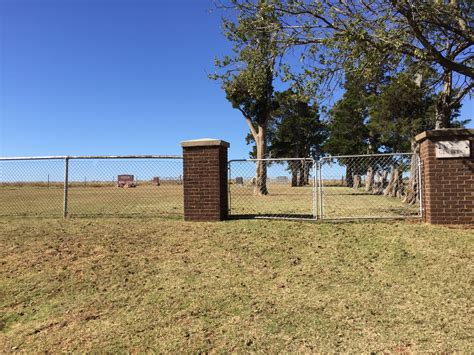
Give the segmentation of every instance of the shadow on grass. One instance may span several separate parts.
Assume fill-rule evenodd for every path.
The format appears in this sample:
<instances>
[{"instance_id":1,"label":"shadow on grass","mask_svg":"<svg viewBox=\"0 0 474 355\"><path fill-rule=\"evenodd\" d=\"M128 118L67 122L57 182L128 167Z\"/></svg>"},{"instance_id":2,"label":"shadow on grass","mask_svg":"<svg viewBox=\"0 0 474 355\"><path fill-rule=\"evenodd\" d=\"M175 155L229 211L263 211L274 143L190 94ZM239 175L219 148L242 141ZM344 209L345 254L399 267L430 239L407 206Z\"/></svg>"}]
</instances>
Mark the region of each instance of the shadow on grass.
<instances>
[{"instance_id":1,"label":"shadow on grass","mask_svg":"<svg viewBox=\"0 0 474 355\"><path fill-rule=\"evenodd\" d=\"M231 220L235 220L256 219L287 219L310 220L315 220L314 216L310 214L232 214L234 215L229 215L228 219Z\"/></svg>"}]
</instances>

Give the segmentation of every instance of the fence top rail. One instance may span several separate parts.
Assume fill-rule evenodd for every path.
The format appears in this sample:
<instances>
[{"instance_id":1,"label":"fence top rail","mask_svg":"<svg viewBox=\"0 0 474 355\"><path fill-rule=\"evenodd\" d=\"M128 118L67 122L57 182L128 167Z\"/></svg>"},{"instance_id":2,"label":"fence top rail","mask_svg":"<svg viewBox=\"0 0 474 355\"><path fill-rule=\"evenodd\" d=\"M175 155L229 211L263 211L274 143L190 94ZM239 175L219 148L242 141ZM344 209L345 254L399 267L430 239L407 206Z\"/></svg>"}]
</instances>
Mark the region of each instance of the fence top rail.
<instances>
[{"instance_id":1,"label":"fence top rail","mask_svg":"<svg viewBox=\"0 0 474 355\"><path fill-rule=\"evenodd\" d=\"M408 152L404 153L381 153L369 154L349 155L343 155L325 156L320 158L319 160L329 160L333 159L352 158L358 158L377 157L381 157L388 156L386 157L393 156L412 156L416 153L411 152Z\"/></svg>"},{"instance_id":2,"label":"fence top rail","mask_svg":"<svg viewBox=\"0 0 474 355\"><path fill-rule=\"evenodd\" d=\"M255 159L251 158L247 159L235 159L229 160L229 164L231 162L239 162L258 161L314 161L314 159L312 158L307 157L305 158L273 158Z\"/></svg>"},{"instance_id":3,"label":"fence top rail","mask_svg":"<svg viewBox=\"0 0 474 355\"><path fill-rule=\"evenodd\" d=\"M77 159L183 159L183 156L171 155L98 155L94 156L46 156L24 157L0 157L0 161L7 161L30 160L54 160Z\"/></svg>"}]
</instances>

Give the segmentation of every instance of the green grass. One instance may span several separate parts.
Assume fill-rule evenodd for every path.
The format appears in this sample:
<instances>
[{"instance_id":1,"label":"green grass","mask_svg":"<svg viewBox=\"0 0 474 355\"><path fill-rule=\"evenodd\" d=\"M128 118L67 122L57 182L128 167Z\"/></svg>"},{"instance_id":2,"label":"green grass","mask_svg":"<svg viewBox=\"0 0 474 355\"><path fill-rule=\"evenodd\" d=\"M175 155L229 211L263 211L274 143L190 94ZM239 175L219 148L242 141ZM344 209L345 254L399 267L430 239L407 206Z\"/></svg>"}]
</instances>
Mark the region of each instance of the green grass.
<instances>
[{"instance_id":1,"label":"green grass","mask_svg":"<svg viewBox=\"0 0 474 355\"><path fill-rule=\"evenodd\" d=\"M118 216L180 216L183 212L183 193L181 185L165 184L159 187L141 184L136 188L119 188L112 186L74 186L69 189L68 210L70 216L97 216L101 215ZM311 217L313 213L313 192L311 187L299 187L293 188L285 184L268 184L269 196L255 196L251 185L242 186L230 185L231 215L297 215ZM363 189L355 190L350 188L333 186L324 188L323 210L325 218L372 217L388 217L415 216L419 211L418 206L409 205L396 198L366 194ZM22 187L9 186L0 188L0 216L62 216L63 200L63 191L59 185L50 188L26 185Z\"/></svg>"},{"instance_id":2,"label":"green grass","mask_svg":"<svg viewBox=\"0 0 474 355\"><path fill-rule=\"evenodd\" d=\"M142 351L153 350L161 352L325 352L388 352L471 352L473 341L472 302L474 233L472 229L454 229L402 222L314 223L251 220L216 223L189 223L166 219L36 219L0 218L0 352L21 351Z\"/></svg>"}]
</instances>

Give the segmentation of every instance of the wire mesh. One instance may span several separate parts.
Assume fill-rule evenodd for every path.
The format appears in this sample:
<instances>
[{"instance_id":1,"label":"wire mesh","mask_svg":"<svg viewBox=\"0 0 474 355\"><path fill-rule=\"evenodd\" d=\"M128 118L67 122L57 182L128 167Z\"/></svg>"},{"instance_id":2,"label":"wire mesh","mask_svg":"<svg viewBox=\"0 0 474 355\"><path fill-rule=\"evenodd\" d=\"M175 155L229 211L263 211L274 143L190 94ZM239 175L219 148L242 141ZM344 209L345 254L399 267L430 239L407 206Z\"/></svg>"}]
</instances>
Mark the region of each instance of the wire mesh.
<instances>
[{"instance_id":1,"label":"wire mesh","mask_svg":"<svg viewBox=\"0 0 474 355\"><path fill-rule=\"evenodd\" d=\"M183 211L182 159L80 159L70 161L69 176L69 192L68 215L73 216L96 215L181 215Z\"/></svg>"},{"instance_id":2,"label":"wire mesh","mask_svg":"<svg viewBox=\"0 0 474 355\"><path fill-rule=\"evenodd\" d=\"M320 193L319 214L321 218L330 219L353 218L395 218L416 217L420 216L420 181L418 159L416 155L410 154L376 154L374 155L327 157L323 158L319 161L320 177Z\"/></svg>"},{"instance_id":3,"label":"wire mesh","mask_svg":"<svg viewBox=\"0 0 474 355\"><path fill-rule=\"evenodd\" d=\"M315 166L313 159L265 159L263 160L234 160L229 162L230 216L239 217L286 218L314 218L316 209L314 204Z\"/></svg>"},{"instance_id":4,"label":"wire mesh","mask_svg":"<svg viewBox=\"0 0 474 355\"><path fill-rule=\"evenodd\" d=\"M303 218L317 219L421 217L420 195L421 173L418 157L412 154L377 154L372 155L325 157L317 161L310 159L287 159L235 160L229 162L229 183L230 215L235 216L278 218ZM0 216L59 216L68 214L72 216L116 215L153 215L178 216L183 214L183 166L181 157L129 156L125 157L96 157L0 158Z\"/></svg>"},{"instance_id":5,"label":"wire mesh","mask_svg":"<svg viewBox=\"0 0 474 355\"><path fill-rule=\"evenodd\" d=\"M64 159L51 159L49 160L0 160L0 216L61 216L63 209L64 169Z\"/></svg>"},{"instance_id":6,"label":"wire mesh","mask_svg":"<svg viewBox=\"0 0 474 355\"><path fill-rule=\"evenodd\" d=\"M182 158L102 157L71 157L62 159L20 160L0 160L0 215L19 216L61 216L66 214L70 216L129 215L145 216L149 215L178 216L183 214ZM68 169L66 190L65 186L66 165Z\"/></svg>"}]
</instances>

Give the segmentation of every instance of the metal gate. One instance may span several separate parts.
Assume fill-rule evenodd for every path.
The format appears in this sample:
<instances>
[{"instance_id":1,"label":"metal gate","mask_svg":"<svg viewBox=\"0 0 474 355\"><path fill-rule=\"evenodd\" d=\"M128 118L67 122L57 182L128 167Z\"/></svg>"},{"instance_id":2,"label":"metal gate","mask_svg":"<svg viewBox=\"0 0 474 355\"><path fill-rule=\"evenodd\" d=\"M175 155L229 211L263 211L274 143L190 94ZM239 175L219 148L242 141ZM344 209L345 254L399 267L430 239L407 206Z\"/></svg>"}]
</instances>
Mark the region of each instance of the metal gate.
<instances>
[{"instance_id":1,"label":"metal gate","mask_svg":"<svg viewBox=\"0 0 474 355\"><path fill-rule=\"evenodd\" d=\"M238 218L266 218L323 220L370 218L408 218L421 217L421 166L417 156L410 153L394 154L352 155L323 157L318 160L307 158L229 160L229 215ZM265 173L257 173L258 168Z\"/></svg>"},{"instance_id":2,"label":"metal gate","mask_svg":"<svg viewBox=\"0 0 474 355\"><path fill-rule=\"evenodd\" d=\"M320 203L318 217L322 219L390 218L400 218L421 217L421 200L420 196L421 176L420 172L421 166L416 155L408 153L398 154L353 155L326 157L321 158L318 162L319 176L319 199Z\"/></svg>"},{"instance_id":3,"label":"metal gate","mask_svg":"<svg viewBox=\"0 0 474 355\"><path fill-rule=\"evenodd\" d=\"M237 218L270 218L317 219L316 192L316 164L313 159L297 158L289 159L261 159L233 160L229 161L229 197L230 215ZM258 179L256 173L259 168L265 170L266 174L259 174Z\"/></svg>"}]
</instances>

